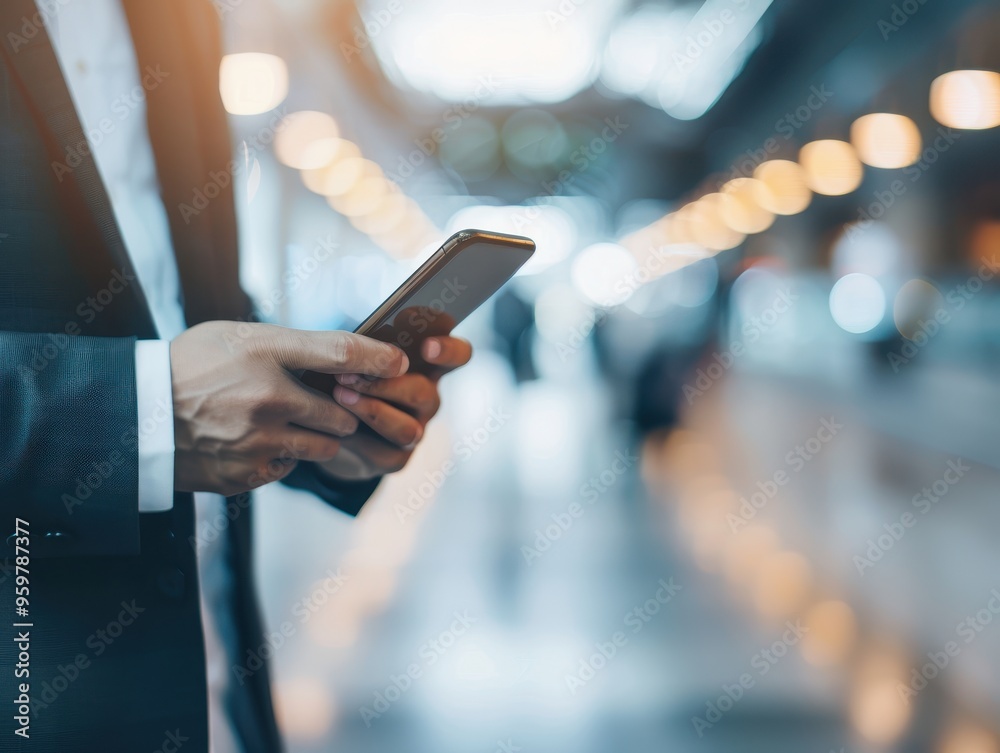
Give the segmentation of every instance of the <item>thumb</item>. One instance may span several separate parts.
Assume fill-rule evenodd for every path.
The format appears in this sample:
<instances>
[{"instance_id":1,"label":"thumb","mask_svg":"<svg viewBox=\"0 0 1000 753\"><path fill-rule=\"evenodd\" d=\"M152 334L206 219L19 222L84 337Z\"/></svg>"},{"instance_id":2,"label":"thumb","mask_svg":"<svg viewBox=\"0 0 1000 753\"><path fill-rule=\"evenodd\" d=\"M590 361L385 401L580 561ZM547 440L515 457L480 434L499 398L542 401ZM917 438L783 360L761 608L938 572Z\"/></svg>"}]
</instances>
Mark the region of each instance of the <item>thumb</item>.
<instances>
[{"instance_id":1,"label":"thumb","mask_svg":"<svg viewBox=\"0 0 1000 753\"><path fill-rule=\"evenodd\" d=\"M319 332L276 328L280 331L275 336L274 349L280 363L289 370L306 369L330 374L343 373L357 373L376 377L391 378L404 374L409 366L408 358L400 348L360 335L341 331Z\"/></svg>"}]
</instances>

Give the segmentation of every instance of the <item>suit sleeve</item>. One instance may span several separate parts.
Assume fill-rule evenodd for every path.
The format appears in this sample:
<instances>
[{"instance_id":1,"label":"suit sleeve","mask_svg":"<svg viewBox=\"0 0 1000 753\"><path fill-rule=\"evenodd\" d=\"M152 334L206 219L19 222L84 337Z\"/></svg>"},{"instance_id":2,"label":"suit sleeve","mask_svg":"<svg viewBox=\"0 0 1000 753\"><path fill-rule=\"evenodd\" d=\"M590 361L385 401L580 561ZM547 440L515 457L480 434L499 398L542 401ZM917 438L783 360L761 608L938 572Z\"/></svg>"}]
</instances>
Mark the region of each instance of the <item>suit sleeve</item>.
<instances>
[{"instance_id":1,"label":"suit sleeve","mask_svg":"<svg viewBox=\"0 0 1000 753\"><path fill-rule=\"evenodd\" d=\"M332 506L352 516L356 516L363 506L371 496L380 482L381 477L365 481L355 482L347 482L336 479L311 462L302 462L282 481L289 486L311 492Z\"/></svg>"},{"instance_id":2,"label":"suit sleeve","mask_svg":"<svg viewBox=\"0 0 1000 753\"><path fill-rule=\"evenodd\" d=\"M138 444L135 362L135 338L112 338L0 332L0 501L2 541L7 557L13 553L11 534L17 517L29 523L32 557L135 555L139 553Z\"/></svg>"}]
</instances>

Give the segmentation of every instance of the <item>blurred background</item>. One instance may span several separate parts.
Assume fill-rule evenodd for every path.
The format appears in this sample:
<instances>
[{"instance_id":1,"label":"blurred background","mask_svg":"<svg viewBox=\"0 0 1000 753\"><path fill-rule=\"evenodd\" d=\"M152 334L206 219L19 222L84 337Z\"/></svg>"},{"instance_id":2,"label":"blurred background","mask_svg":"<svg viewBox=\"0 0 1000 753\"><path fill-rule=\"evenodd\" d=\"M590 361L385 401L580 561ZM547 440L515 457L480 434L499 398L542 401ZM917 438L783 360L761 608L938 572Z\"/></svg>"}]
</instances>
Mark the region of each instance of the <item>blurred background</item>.
<instances>
[{"instance_id":1,"label":"blurred background","mask_svg":"<svg viewBox=\"0 0 1000 753\"><path fill-rule=\"evenodd\" d=\"M294 491L268 486L258 497L259 567L279 715L291 751L575 751L913 751L1000 752L1000 531L997 367L1000 363L1000 3L979 0L506 0L213 0L227 30L220 84L235 138L245 284L266 320L307 328L353 328L454 230L472 227L528 235L538 243L536 258L459 331L478 348L472 365L444 380L444 408L405 471L385 481L356 521Z\"/></svg>"}]
</instances>

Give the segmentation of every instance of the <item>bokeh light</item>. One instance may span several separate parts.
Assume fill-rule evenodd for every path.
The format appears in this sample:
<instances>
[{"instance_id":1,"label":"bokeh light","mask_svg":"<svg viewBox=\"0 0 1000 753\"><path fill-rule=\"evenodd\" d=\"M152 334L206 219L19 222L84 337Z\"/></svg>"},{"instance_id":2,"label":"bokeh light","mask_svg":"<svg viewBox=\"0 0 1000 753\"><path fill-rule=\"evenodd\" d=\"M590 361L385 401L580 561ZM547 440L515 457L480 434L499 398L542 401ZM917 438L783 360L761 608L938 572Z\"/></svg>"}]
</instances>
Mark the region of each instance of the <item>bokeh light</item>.
<instances>
[{"instance_id":1,"label":"bokeh light","mask_svg":"<svg viewBox=\"0 0 1000 753\"><path fill-rule=\"evenodd\" d=\"M571 271L572 281L577 290L593 303L603 307L610 307L623 303L635 291L630 282L638 267L633 256L622 245L610 243L597 243L586 248L574 259Z\"/></svg>"},{"instance_id":2,"label":"bokeh light","mask_svg":"<svg viewBox=\"0 0 1000 753\"><path fill-rule=\"evenodd\" d=\"M319 168L328 163L337 153L342 144L336 141L339 135L339 130L335 121L330 115L316 111L299 111L285 116L275 138L275 151L279 161L290 167L302 170Z\"/></svg>"},{"instance_id":3,"label":"bokeh light","mask_svg":"<svg viewBox=\"0 0 1000 753\"><path fill-rule=\"evenodd\" d=\"M745 234L761 233L771 226L775 218L774 213L766 206L772 202L767 185L753 178L738 178L726 183L722 190L721 212L724 222L734 231Z\"/></svg>"},{"instance_id":4,"label":"bokeh light","mask_svg":"<svg viewBox=\"0 0 1000 753\"><path fill-rule=\"evenodd\" d=\"M912 279L901 286L893 303L893 319L899 333L908 339L912 339L920 332L928 329L927 321L932 321L936 331L940 324L938 318L939 312L945 311L945 298L932 283L923 279Z\"/></svg>"},{"instance_id":5,"label":"bokeh light","mask_svg":"<svg viewBox=\"0 0 1000 753\"><path fill-rule=\"evenodd\" d=\"M874 167L890 169L901 168L914 164L920 157L922 142L919 130L913 120L903 115L884 113L873 113L859 118L851 126L851 142L863 162Z\"/></svg>"},{"instance_id":6,"label":"bokeh light","mask_svg":"<svg viewBox=\"0 0 1000 753\"><path fill-rule=\"evenodd\" d=\"M907 728L911 717L910 705L900 692L900 687L906 687L906 665L892 648L883 646L870 648L859 664L848 704L848 713L853 727L863 739L876 745L887 746L899 738Z\"/></svg>"},{"instance_id":7,"label":"bokeh light","mask_svg":"<svg viewBox=\"0 0 1000 753\"><path fill-rule=\"evenodd\" d=\"M801 645L802 656L811 664L818 666L827 666L836 664L845 660L854 646L857 636L857 627L855 614L851 607L843 601L829 600L810 607L803 617L803 624L806 629Z\"/></svg>"},{"instance_id":8,"label":"bokeh light","mask_svg":"<svg viewBox=\"0 0 1000 753\"><path fill-rule=\"evenodd\" d=\"M950 726L945 732L938 749L938 753L1000 753L1000 746L996 733L980 724L969 721L961 721Z\"/></svg>"},{"instance_id":9,"label":"bokeh light","mask_svg":"<svg viewBox=\"0 0 1000 753\"><path fill-rule=\"evenodd\" d=\"M712 193L701 198L683 210L683 220L688 222L687 228L692 238L697 244L714 251L721 251L737 248L744 240L746 235L727 225L723 213L723 206L725 199L721 193Z\"/></svg>"},{"instance_id":10,"label":"bokeh light","mask_svg":"<svg viewBox=\"0 0 1000 753\"><path fill-rule=\"evenodd\" d=\"M753 598L754 606L763 617L771 619L784 619L792 615L800 609L807 599L812 582L812 573L810 565L803 555L792 551L779 551L768 556L756 571L753 586Z\"/></svg>"},{"instance_id":11,"label":"bokeh light","mask_svg":"<svg viewBox=\"0 0 1000 753\"><path fill-rule=\"evenodd\" d=\"M273 686L275 713L283 734L294 740L306 741L319 739L329 732L334 720L334 704L332 696L326 686L317 678L301 676L277 681Z\"/></svg>"},{"instance_id":12,"label":"bokeh light","mask_svg":"<svg viewBox=\"0 0 1000 753\"><path fill-rule=\"evenodd\" d=\"M836 324L849 333L860 334L868 332L878 326L886 313L886 301L885 292L877 280L869 275L858 273L851 273L838 280L831 291L829 301L830 311Z\"/></svg>"},{"instance_id":13,"label":"bokeh light","mask_svg":"<svg viewBox=\"0 0 1000 753\"><path fill-rule=\"evenodd\" d=\"M219 72L219 90L225 109L232 115L252 115L267 112L278 106L287 96L289 83L287 67L283 59L275 55L256 52L227 54L221 60Z\"/></svg>"},{"instance_id":14,"label":"bokeh light","mask_svg":"<svg viewBox=\"0 0 1000 753\"><path fill-rule=\"evenodd\" d=\"M793 215L804 211L812 201L812 192L808 185L807 175L798 163L787 160L770 160L762 163L755 169L753 177L761 182L768 190L760 196L763 207L778 215Z\"/></svg>"},{"instance_id":15,"label":"bokeh light","mask_svg":"<svg viewBox=\"0 0 1000 753\"><path fill-rule=\"evenodd\" d=\"M933 81L930 90L930 108L932 114L939 123L952 128L975 130L994 128L1000 124L1000 73L983 70L960 70L944 74Z\"/></svg>"},{"instance_id":16,"label":"bokeh light","mask_svg":"<svg viewBox=\"0 0 1000 753\"><path fill-rule=\"evenodd\" d=\"M860 186L863 176L863 167L853 147L847 142L836 140L821 140L811 142L803 146L800 152L799 161L806 173L809 186L816 193L832 196L844 195L855 190Z\"/></svg>"}]
</instances>

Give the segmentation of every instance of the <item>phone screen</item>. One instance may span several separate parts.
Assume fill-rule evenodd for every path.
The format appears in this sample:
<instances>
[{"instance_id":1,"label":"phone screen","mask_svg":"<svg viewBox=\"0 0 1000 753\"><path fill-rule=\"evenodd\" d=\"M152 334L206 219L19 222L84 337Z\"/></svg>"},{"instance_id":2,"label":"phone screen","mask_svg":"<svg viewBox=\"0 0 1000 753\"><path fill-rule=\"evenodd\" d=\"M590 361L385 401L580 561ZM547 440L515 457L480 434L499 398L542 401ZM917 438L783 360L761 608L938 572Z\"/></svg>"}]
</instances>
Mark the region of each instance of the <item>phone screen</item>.
<instances>
[{"instance_id":1,"label":"phone screen","mask_svg":"<svg viewBox=\"0 0 1000 753\"><path fill-rule=\"evenodd\" d=\"M410 370L436 377L440 372L439 368L425 362L420 354L423 341L429 337L447 335L471 313L499 289L534 253L534 244L529 239L469 230L453 236L437 255L429 260L416 272L370 317L356 329L356 333L396 345L406 353L410 361ZM300 376L304 383L328 395L337 384L333 375L308 370ZM408 286L414 287L409 293L404 292Z\"/></svg>"},{"instance_id":2,"label":"phone screen","mask_svg":"<svg viewBox=\"0 0 1000 753\"><path fill-rule=\"evenodd\" d=\"M531 250L500 247L487 241L476 241L461 250L419 288L399 302L392 310L377 322L366 322L356 331L370 337L397 345L408 354L413 369L425 373L431 368L420 357L420 344L428 337L450 334L452 330L499 289L530 256Z\"/></svg>"}]
</instances>

